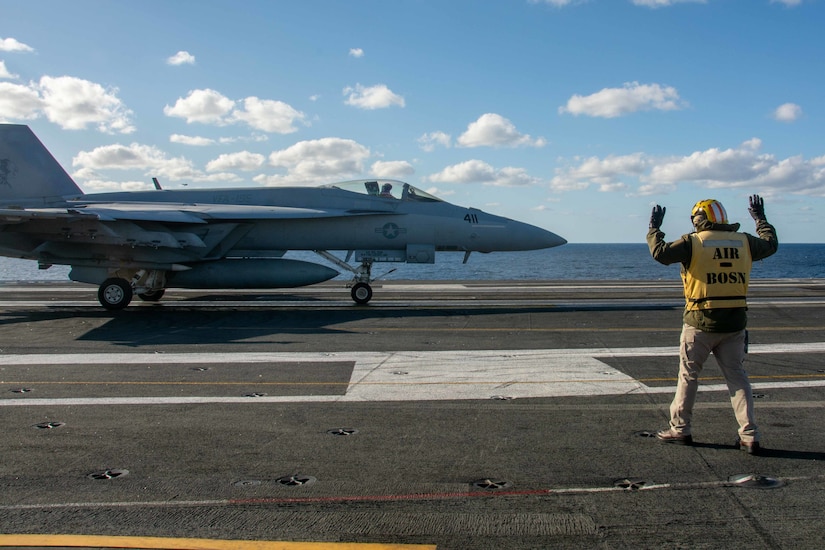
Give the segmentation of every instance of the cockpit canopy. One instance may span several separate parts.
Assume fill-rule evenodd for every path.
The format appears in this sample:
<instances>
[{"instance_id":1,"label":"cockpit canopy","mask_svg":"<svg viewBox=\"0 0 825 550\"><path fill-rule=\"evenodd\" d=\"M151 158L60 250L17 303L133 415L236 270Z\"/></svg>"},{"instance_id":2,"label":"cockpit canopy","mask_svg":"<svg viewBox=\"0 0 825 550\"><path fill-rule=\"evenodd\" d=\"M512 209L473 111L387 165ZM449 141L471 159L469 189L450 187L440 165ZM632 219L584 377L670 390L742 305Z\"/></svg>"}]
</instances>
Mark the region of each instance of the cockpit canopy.
<instances>
[{"instance_id":1,"label":"cockpit canopy","mask_svg":"<svg viewBox=\"0 0 825 550\"><path fill-rule=\"evenodd\" d=\"M383 198L407 201L428 202L443 202L442 200L410 184L396 180L386 179L365 179L337 183L324 186L324 187L337 188L344 190Z\"/></svg>"}]
</instances>

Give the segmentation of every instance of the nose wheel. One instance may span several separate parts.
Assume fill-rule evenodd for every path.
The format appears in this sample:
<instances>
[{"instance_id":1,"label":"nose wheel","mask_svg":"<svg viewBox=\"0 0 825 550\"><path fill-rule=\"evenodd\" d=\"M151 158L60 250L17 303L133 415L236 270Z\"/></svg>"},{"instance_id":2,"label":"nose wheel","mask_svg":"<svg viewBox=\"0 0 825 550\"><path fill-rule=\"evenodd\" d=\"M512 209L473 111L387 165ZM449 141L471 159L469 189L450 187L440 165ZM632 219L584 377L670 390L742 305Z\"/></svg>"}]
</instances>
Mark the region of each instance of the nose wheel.
<instances>
[{"instance_id":1,"label":"nose wheel","mask_svg":"<svg viewBox=\"0 0 825 550\"><path fill-rule=\"evenodd\" d=\"M351 291L351 296L354 302L358 304L365 304L369 302L372 297L373 293L371 286L365 282L358 282L353 285Z\"/></svg>"}]
</instances>

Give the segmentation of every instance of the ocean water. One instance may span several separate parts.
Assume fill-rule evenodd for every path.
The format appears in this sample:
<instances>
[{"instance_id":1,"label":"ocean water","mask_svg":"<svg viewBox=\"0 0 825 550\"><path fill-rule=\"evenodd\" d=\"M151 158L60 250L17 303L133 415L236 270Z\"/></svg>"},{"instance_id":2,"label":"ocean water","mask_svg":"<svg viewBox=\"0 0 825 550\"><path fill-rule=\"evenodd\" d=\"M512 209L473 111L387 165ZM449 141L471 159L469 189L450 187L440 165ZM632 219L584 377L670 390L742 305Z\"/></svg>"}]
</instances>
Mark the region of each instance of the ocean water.
<instances>
[{"instance_id":1,"label":"ocean water","mask_svg":"<svg viewBox=\"0 0 825 550\"><path fill-rule=\"evenodd\" d=\"M462 263L463 253L438 253L434 264L375 263L372 275L377 277L393 269L384 279L391 280L600 280L679 280L679 265L663 266L651 258L646 243L626 244L568 244L552 249L524 252L472 253L467 264ZM825 244L781 244L776 255L754 263L752 278L806 279L825 278ZM39 270L36 262L0 257L0 282L25 281L64 281L68 279L69 266L55 266L47 270ZM311 252L291 252L285 257L323 263L327 262ZM343 272L337 279L347 280L352 276Z\"/></svg>"}]
</instances>

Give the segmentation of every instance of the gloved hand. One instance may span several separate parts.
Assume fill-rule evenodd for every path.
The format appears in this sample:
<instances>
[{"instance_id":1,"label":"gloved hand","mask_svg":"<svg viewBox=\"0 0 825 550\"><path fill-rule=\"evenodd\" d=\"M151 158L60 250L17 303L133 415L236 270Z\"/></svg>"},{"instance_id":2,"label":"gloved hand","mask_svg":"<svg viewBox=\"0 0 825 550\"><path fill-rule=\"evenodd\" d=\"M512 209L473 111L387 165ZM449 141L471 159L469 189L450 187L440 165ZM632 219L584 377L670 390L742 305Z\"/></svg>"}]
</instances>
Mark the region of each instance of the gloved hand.
<instances>
[{"instance_id":1,"label":"gloved hand","mask_svg":"<svg viewBox=\"0 0 825 550\"><path fill-rule=\"evenodd\" d=\"M749 198L749 206L748 210L752 218L757 222L766 220L764 208L764 202L762 198L758 195L754 195Z\"/></svg>"},{"instance_id":2,"label":"gloved hand","mask_svg":"<svg viewBox=\"0 0 825 550\"><path fill-rule=\"evenodd\" d=\"M666 210L666 208L659 205L653 207L650 218L649 228L654 229L658 229L661 227Z\"/></svg>"}]
</instances>

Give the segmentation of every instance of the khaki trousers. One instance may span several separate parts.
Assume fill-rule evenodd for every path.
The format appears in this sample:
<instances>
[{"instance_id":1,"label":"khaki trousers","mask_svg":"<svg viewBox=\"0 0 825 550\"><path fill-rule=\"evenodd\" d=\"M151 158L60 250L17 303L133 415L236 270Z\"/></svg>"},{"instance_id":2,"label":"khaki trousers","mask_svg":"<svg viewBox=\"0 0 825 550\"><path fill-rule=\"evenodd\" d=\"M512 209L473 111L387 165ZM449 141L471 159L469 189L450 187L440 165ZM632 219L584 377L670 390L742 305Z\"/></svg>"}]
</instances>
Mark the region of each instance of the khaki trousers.
<instances>
[{"instance_id":1,"label":"khaki trousers","mask_svg":"<svg viewBox=\"0 0 825 550\"><path fill-rule=\"evenodd\" d=\"M745 330L731 333L715 333L705 332L684 323L680 340L680 364L676 392L670 408L670 425L673 432L687 435L691 433L691 420L699 383L699 375L707 358L713 353L725 379L736 419L739 425L738 435L743 442L759 441L758 429L755 421L752 388L743 365L746 353L745 348Z\"/></svg>"}]
</instances>

